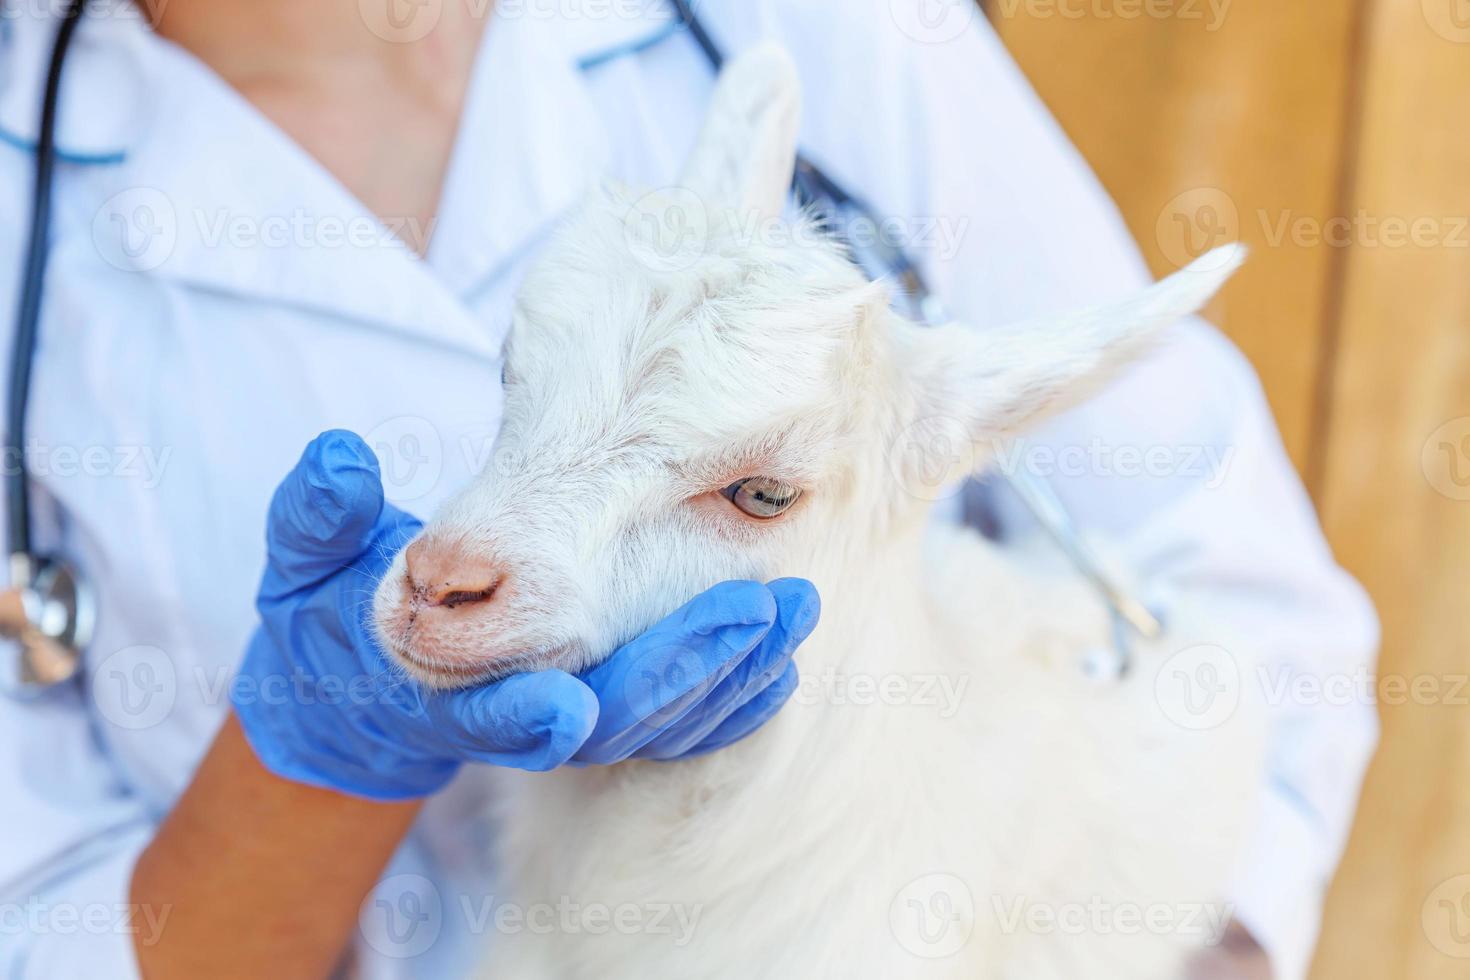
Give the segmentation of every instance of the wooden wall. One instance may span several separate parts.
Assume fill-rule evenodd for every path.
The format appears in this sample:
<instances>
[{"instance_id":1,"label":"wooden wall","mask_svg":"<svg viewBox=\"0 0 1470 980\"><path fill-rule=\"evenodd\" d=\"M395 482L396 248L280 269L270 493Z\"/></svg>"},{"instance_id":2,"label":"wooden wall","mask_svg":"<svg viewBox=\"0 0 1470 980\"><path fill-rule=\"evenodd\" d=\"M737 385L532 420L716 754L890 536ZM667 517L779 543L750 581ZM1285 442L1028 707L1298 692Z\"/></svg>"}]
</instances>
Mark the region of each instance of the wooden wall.
<instances>
[{"instance_id":1,"label":"wooden wall","mask_svg":"<svg viewBox=\"0 0 1470 980\"><path fill-rule=\"evenodd\" d=\"M1384 626L1380 679L1419 684L1422 696L1382 698L1383 742L1369 777L1348 852L1330 897L1314 980L1446 980L1470 976L1470 686L1460 686L1470 673L1470 227L1470 0L1250 0L1155 3L1141 16L1121 16L1144 5L1124 0L989 0L985 8L1021 65L1113 194L1157 272L1170 271L1190 244L1237 236L1255 247L1253 260L1210 313L1251 357L1263 379L1293 459L1307 480L1338 556L1374 595Z\"/></svg>"}]
</instances>

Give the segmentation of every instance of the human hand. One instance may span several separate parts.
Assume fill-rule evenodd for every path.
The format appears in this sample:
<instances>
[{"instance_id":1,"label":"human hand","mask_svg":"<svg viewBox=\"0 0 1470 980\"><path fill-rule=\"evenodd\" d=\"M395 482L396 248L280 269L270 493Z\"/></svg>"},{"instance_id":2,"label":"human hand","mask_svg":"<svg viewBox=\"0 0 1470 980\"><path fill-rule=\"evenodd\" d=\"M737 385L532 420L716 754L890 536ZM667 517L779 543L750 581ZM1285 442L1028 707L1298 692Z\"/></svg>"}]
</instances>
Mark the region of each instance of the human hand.
<instances>
[{"instance_id":1,"label":"human hand","mask_svg":"<svg viewBox=\"0 0 1470 980\"><path fill-rule=\"evenodd\" d=\"M797 686L792 653L817 622L818 602L810 583L789 579L770 583L726 582L709 589L579 679L557 669L517 675L488 685L457 690L429 690L408 679L390 663L371 633L371 595L393 556L421 526L415 518L385 503L376 457L355 434L334 430L315 439L273 497L267 521L268 564L256 603L262 620L249 646L231 697L245 736L265 767L285 778L379 800L425 796L443 786L466 760L533 770L551 769L570 761L607 764L632 757L670 759L714 750L749 735L780 708Z\"/></svg>"},{"instance_id":2,"label":"human hand","mask_svg":"<svg viewBox=\"0 0 1470 980\"><path fill-rule=\"evenodd\" d=\"M708 590L623 647L583 677L598 698L600 712L595 729L574 757L575 762L608 764L632 757L664 760L703 754L733 743L756 730L785 703L797 687L798 675L791 655L816 625L820 605L814 588L806 580L786 578L764 585L751 581L727 581Z\"/></svg>"}]
</instances>

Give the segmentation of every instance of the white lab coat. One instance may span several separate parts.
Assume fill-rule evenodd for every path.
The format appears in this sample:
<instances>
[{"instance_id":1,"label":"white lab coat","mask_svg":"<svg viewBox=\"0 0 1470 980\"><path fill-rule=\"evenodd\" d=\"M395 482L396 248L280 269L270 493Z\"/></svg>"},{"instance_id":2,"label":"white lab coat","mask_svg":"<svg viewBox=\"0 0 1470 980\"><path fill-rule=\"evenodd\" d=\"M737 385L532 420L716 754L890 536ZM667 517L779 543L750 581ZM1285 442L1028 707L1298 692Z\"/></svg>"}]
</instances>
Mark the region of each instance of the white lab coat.
<instances>
[{"instance_id":1,"label":"white lab coat","mask_svg":"<svg viewBox=\"0 0 1470 980\"><path fill-rule=\"evenodd\" d=\"M25 977L133 975L128 928L152 929L142 915L120 914L132 863L187 780L228 707L227 685L251 629L268 496L313 434L338 425L366 434L381 456L391 500L423 515L487 461L500 414L499 372L512 292L548 227L603 173L651 186L670 182L694 136L713 78L691 38L669 26L666 4L505 4L483 42L427 259L401 248L337 181L200 63L112 4L82 23L65 82L52 248L30 421L42 538L86 568L102 600L84 688L28 704L0 698L0 973ZM728 51L772 35L792 50L806 89L802 143L810 155L884 214L915 217L916 253L955 315L979 327L1101 300L1139 285L1147 273L1112 205L980 18L915 39L898 27L903 0L711 0L700 8ZM1215 330L1198 321L1096 400L1047 427L1036 444L1193 447L1232 454L1226 477L1181 466L1173 475L1124 475L1104 466L1053 481L1084 525L1123 535L1157 579L1224 587L1277 666L1328 677L1370 669L1376 624L1362 591L1335 565L1284 453L1252 370ZM1338 858L1376 726L1371 706L1277 703L1270 776L1236 898L1240 918L1267 944L1282 979L1301 977L1314 940L1321 891ZM366 918L358 959L368 975L452 976L474 951L475 903L489 872L463 814L475 803L467 780L430 804L391 871L431 909L432 939L396 944ZM0 21L0 311L14 311L40 91L55 18L19 12ZM924 220L960 230L957 250L921 230Z\"/></svg>"}]
</instances>

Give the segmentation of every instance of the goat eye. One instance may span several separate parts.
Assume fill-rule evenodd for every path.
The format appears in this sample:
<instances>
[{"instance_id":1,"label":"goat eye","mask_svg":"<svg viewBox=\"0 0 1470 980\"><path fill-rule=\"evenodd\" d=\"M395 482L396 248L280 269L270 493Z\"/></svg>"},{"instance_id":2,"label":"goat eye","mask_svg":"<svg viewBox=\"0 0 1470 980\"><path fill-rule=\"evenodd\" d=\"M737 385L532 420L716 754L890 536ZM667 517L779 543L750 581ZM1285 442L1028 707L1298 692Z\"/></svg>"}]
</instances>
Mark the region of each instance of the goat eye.
<instances>
[{"instance_id":1,"label":"goat eye","mask_svg":"<svg viewBox=\"0 0 1470 980\"><path fill-rule=\"evenodd\" d=\"M750 477L737 481L720 492L743 512L758 519L770 519L778 516L790 508L801 495L801 488L766 477Z\"/></svg>"}]
</instances>

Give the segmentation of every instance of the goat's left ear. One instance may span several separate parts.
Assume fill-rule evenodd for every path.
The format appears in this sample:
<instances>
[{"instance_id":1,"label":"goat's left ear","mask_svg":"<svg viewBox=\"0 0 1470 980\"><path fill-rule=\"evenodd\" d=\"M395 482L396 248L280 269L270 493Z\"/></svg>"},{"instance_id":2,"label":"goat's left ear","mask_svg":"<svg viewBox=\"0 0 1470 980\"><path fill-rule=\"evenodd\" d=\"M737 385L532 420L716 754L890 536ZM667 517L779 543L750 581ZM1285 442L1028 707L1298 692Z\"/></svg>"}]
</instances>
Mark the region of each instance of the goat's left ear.
<instances>
[{"instance_id":1,"label":"goat's left ear","mask_svg":"<svg viewBox=\"0 0 1470 980\"><path fill-rule=\"evenodd\" d=\"M785 50L775 42L764 42L735 56L721 72L700 136L684 170L680 183L700 196L709 210L735 208L739 213L767 217L781 215L794 172L801 104L800 84L794 63Z\"/></svg>"},{"instance_id":2,"label":"goat's left ear","mask_svg":"<svg viewBox=\"0 0 1470 980\"><path fill-rule=\"evenodd\" d=\"M915 437L952 447L958 439L977 447L1014 434L1085 399L1130 361L1145 351L1163 328L1202 307L1241 264L1248 250L1237 244L1216 249L1170 277L1118 303L1064 316L980 331L956 324L935 328L907 327L904 336L904 367L913 395ZM937 473L933 460L922 460L926 482L933 484L964 475L960 472ZM964 466L967 454L954 454L950 465Z\"/></svg>"}]
</instances>

